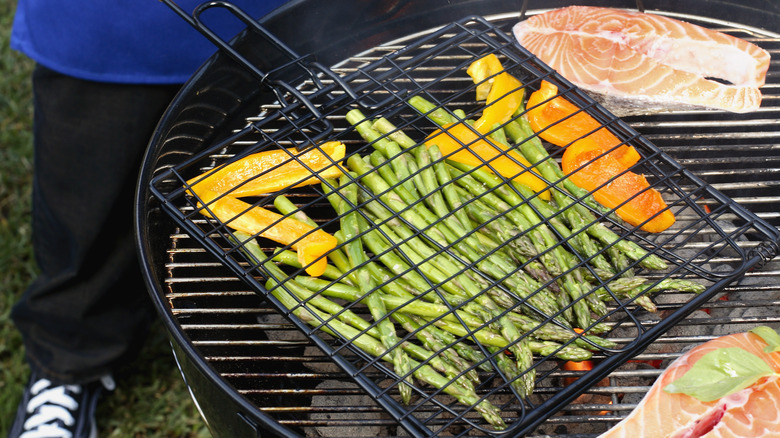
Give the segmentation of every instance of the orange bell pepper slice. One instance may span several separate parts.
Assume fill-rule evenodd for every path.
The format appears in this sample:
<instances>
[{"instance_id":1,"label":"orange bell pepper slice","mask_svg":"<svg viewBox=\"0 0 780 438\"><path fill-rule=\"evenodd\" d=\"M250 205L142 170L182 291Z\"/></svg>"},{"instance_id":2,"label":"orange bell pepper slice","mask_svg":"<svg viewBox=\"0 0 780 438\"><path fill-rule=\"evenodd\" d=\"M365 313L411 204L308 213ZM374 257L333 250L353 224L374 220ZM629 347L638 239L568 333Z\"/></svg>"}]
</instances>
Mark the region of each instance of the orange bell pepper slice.
<instances>
[{"instance_id":1,"label":"orange bell pepper slice","mask_svg":"<svg viewBox=\"0 0 780 438\"><path fill-rule=\"evenodd\" d=\"M335 237L326 232L290 217L285 217L259 206L253 206L239 199L229 196L218 197L219 195L210 191L205 191L201 202L207 203L210 212L219 220L231 228L240 231L253 235L258 234L263 237L284 245L289 245L297 252L298 260L310 276L319 276L323 274L327 265L327 259L325 255L339 244ZM204 215L210 216L208 211L202 210Z\"/></svg>"},{"instance_id":2,"label":"orange bell pepper slice","mask_svg":"<svg viewBox=\"0 0 780 438\"><path fill-rule=\"evenodd\" d=\"M545 200L549 200L550 196L547 183L531 170L532 166L522 155L486 137L481 137L468 126L461 123L456 123L445 126L442 130L436 130L425 139L426 148L436 144L444 157L451 160L476 167L483 166L493 173L498 173L506 178L511 179L530 188ZM490 167L484 166L487 162Z\"/></svg>"},{"instance_id":3,"label":"orange bell pepper slice","mask_svg":"<svg viewBox=\"0 0 780 438\"><path fill-rule=\"evenodd\" d=\"M543 139L558 146L565 147L585 136L590 137L603 153L615 148L611 152L627 168L638 162L641 157L633 147L626 145L621 145L621 141L600 123L588 114L558 94L558 87L546 81L542 81L540 89L530 95L527 104L527 118L532 129Z\"/></svg>"},{"instance_id":4,"label":"orange bell pepper slice","mask_svg":"<svg viewBox=\"0 0 780 438\"><path fill-rule=\"evenodd\" d=\"M221 194L230 191L230 195L235 197L260 195L275 192L290 187L298 187L318 183L322 180L312 175L312 171L317 172L321 178L337 178L343 174L337 163L345 157L345 145L337 141L330 141L301 153L294 149L279 149L260 152L222 166L215 171L209 171L205 177L203 175L190 179L187 183L196 193L208 190Z\"/></svg>"},{"instance_id":5,"label":"orange bell pepper slice","mask_svg":"<svg viewBox=\"0 0 780 438\"><path fill-rule=\"evenodd\" d=\"M649 232L661 232L676 222L673 213L668 209L659 192L651 187L644 176L627 170L642 158L632 146L622 145L620 140L591 116L558 94L558 87L546 81L542 81L540 89L530 95L527 104L527 117L532 128L540 137L553 144L566 148L562 160L562 168L574 184L589 191L594 191L593 196L596 201L607 208L616 209L617 215L631 225L638 226L643 223L640 228Z\"/></svg>"},{"instance_id":6,"label":"orange bell pepper slice","mask_svg":"<svg viewBox=\"0 0 780 438\"><path fill-rule=\"evenodd\" d=\"M675 222L675 218L658 191L652 188L644 176L630 171L612 153L603 155L592 138L588 137L574 143L567 148L562 160L562 168L572 182L585 190L594 191L593 196L596 201L607 208L616 209L618 216L633 226L638 226L645 231L655 233L660 232L670 227Z\"/></svg>"}]
</instances>

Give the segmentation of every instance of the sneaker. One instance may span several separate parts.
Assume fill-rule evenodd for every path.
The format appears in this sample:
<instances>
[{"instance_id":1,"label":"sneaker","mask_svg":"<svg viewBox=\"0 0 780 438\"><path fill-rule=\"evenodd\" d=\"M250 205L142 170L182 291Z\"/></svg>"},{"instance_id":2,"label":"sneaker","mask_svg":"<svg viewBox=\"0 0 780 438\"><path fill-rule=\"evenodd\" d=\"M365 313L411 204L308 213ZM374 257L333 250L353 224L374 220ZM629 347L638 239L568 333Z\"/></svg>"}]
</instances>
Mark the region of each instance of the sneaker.
<instances>
[{"instance_id":1,"label":"sneaker","mask_svg":"<svg viewBox=\"0 0 780 438\"><path fill-rule=\"evenodd\" d=\"M28 386L25 390L14 421L9 434L9 438L96 438L97 434L95 418L95 411L99 397L104 389L113 390L115 385L110 376L103 377L100 381L84 385L54 385L50 380L31 376Z\"/></svg>"}]
</instances>

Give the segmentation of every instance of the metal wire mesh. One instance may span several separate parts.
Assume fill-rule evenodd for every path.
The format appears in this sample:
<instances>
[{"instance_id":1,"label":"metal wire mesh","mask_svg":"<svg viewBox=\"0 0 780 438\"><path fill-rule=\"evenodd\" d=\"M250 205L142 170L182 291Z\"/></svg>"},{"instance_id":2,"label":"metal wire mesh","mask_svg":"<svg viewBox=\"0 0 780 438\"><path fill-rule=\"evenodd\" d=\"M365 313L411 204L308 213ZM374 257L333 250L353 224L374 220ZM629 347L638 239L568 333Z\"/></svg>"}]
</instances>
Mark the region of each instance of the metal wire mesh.
<instances>
[{"instance_id":1,"label":"metal wire mesh","mask_svg":"<svg viewBox=\"0 0 780 438\"><path fill-rule=\"evenodd\" d=\"M340 84L300 86L320 112L315 116L294 96L275 111L264 113L229 139L158 175L150 186L165 210L194 238L286 316L414 436L437 435L455 421L486 433L518 433L533 427L630 358L723 287L776 252L777 231L703 182L483 20L473 17L444 28L359 69L343 80L359 97L346 93ZM471 63L487 54L497 54L506 70L522 82L529 93L539 88L542 80L557 84L560 95L581 108L642 155L631 171L645 175L677 218L674 226L661 234L648 234L616 218L614 213L589 202L590 196L561 191L570 207L551 212L544 211L546 201L502 177L492 186L477 178L483 170L500 173L492 160L473 170L451 167L444 159L420 162L412 151L376 157L376 147L399 131L419 143L439 127L407 103L411 97L420 95L458 121L477 118L485 107L474 99L475 87L465 71ZM293 188L309 176L290 182L289 187L261 195L233 196L241 187L266 176L260 173L214 197L197 191L198 176L227 163L235 163L260 152L286 150L290 162L319 175L304 159L307 153L325 152L321 139L323 119L335 127L329 139L347 145L345 158L324 168L348 167L352 171L336 180L317 177L316 184ZM303 265L279 263L279 257L322 231L337 236L347 219L358 223L358 231L341 238L335 250L325 255L332 264L358 240L365 248L366 259L313 280ZM646 326L641 317L657 286L676 279L691 281L705 289L700 294L682 293L660 321ZM592 371L571 379L563 390L546 391L550 374L560 370L574 349L592 350L606 357ZM607 230L621 242L632 242L647 251L606 273L598 265L600 259L616 262L618 243L601 240L593 253L578 248L596 226ZM359 107L369 121L383 116L397 127L374 141L365 141L345 119L346 112ZM441 182L415 199L399 197L398 192L442 168L448 169L452 182ZM267 238L276 225L289 218L316 224L283 244ZM435 362L442 354L465 347L480 355L460 371L446 374L446 366ZM233 231L243 215L261 209L269 211L267 223L246 237ZM432 355L415 357L415 364L400 373L393 365L394 353L405 346L409 354L424 346ZM445 188L455 189L464 205L439 214L433 205ZM364 303L378 293L397 298L413 295L401 303L388 299L384 316L373 314ZM382 321L393 322L399 349L385 348L378 333ZM551 239L533 254L518 247L525 237L550 232ZM499 432L485 420L484 407L489 401L509 427ZM533 364L513 372L503 366L507 358L517 364L524 349L534 347ZM472 373L478 374L474 399L459 398L457 392ZM567 257L564 268L540 274L532 269L547 265L557 254ZM425 334L448 325L450 338L426 345ZM507 339L500 325L510 316L521 329L518 337ZM346 283L357 299L334 298L325 292ZM399 403L399 383L410 379L412 397L408 404ZM615 286L633 278L647 280L627 295ZM425 379L423 371L433 367L446 376L444 385ZM509 208L490 207L489 200L520 198L522 202ZM346 332L341 324L353 315L369 324ZM409 303L424 304L432 313L426 316L403 309ZM225 199L242 201L227 218L221 208ZM576 210L586 215L580 224L566 224L567 214ZM575 309L588 308L589 323L571 319ZM464 212L469 218L465 234L452 229ZM478 333L500 334L497 346L478 339ZM399 179L399 157L416 160ZM532 380L537 390L525 396L518 385L526 380ZM621 334L620 343L596 342L618 329ZM563 180L539 176L554 191L563 186ZM341 309L326 313L318 301L327 298ZM564 149L546 145L552 159L559 163ZM520 231L516 212L535 219ZM581 294L570 295L563 284L575 280ZM527 173L530 169L505 151L502 155ZM650 271L648 261L661 259L667 268ZM292 202L292 210L274 204L280 195ZM709 263L715 257L730 257L730 266ZM371 183L379 176L392 179L386 186ZM555 306L540 306L550 296L559 297ZM710 235L710 241L690 244L698 235ZM367 351L364 340L385 349ZM550 344L548 329L560 337ZM595 311L596 301L604 303L603 310ZM746 239L764 243L745 246ZM484 311L498 301L497 311ZM283 168L277 163L267 173ZM354 187L357 197L346 193ZM536 322L523 324L526 317Z\"/></svg>"}]
</instances>

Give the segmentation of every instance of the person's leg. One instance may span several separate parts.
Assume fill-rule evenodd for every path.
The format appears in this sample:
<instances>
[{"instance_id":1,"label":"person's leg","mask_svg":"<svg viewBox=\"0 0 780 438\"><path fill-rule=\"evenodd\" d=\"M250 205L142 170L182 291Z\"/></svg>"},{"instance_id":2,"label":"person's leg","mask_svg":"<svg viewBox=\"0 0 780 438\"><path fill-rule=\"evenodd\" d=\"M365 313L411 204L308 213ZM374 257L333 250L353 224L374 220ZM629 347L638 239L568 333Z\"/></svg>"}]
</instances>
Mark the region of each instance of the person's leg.
<instances>
[{"instance_id":1,"label":"person's leg","mask_svg":"<svg viewBox=\"0 0 780 438\"><path fill-rule=\"evenodd\" d=\"M139 338L153 316L148 296L140 276L132 233L134 189L143 153L159 119L178 87L107 84L77 80L38 66L33 76L35 112L34 131L33 241L40 274L12 310L12 318L22 334L30 366L38 376L62 383L79 383L92 381L107 373L136 350Z\"/></svg>"}]
</instances>

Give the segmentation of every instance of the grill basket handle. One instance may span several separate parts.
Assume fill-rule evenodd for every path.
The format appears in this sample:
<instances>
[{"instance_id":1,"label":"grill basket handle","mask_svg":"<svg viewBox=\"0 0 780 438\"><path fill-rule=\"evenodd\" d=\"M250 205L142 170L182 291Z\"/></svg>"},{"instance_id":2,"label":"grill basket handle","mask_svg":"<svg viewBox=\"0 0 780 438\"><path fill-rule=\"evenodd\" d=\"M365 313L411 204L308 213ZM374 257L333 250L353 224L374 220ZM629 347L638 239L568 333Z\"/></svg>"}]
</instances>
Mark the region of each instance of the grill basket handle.
<instances>
[{"instance_id":1,"label":"grill basket handle","mask_svg":"<svg viewBox=\"0 0 780 438\"><path fill-rule=\"evenodd\" d=\"M321 117L319 110L297 89L284 81L270 78L270 74L261 70L255 65L249 61L220 36L206 25L200 17L207 10L215 8L222 8L228 11L254 31L290 60L289 65L295 64L307 74L316 85L320 86L321 82L316 74L304 60L304 58L300 56L241 9L231 3L223 1L209 1L197 6L190 15L173 0L161 0L170 8L225 53L248 70L259 79L261 84L266 86L274 92L282 105L285 105L287 101L284 97L284 91L288 92L304 105L317 118Z\"/></svg>"},{"instance_id":2,"label":"grill basket handle","mask_svg":"<svg viewBox=\"0 0 780 438\"><path fill-rule=\"evenodd\" d=\"M173 0L160 0L230 57L259 79L260 83L270 89L276 96L280 104L288 109L294 106L285 96L285 92L292 96L310 112L314 119L323 126L317 129L320 133L318 137L323 136L331 132L333 128L327 120L313 103L299 90L285 81L271 78L271 72L293 65L301 69L317 88L323 89L324 85L321 79L322 75L326 76L352 99L365 107L374 107L385 103L368 103L361 99L341 77L331 70L318 62L307 59L299 55L288 46L236 5L226 1L211 1L198 5L190 15ZM201 15L207 10L214 8L223 8L240 20L249 28L259 35L290 61L270 72L264 72L246 58L203 22Z\"/></svg>"}]
</instances>

